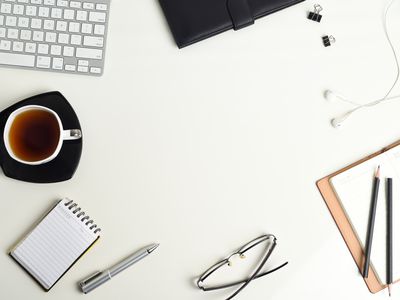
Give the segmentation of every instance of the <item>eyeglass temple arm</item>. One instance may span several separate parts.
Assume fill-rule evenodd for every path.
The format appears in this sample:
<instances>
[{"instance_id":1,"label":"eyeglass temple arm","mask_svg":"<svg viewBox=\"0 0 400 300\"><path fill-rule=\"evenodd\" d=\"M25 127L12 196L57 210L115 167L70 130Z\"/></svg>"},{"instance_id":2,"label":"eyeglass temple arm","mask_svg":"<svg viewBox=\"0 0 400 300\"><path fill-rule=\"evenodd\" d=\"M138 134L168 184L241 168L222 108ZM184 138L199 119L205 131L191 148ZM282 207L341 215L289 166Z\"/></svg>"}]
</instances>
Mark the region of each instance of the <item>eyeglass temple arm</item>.
<instances>
[{"instance_id":1,"label":"eyeglass temple arm","mask_svg":"<svg viewBox=\"0 0 400 300\"><path fill-rule=\"evenodd\" d=\"M249 279L244 279L246 280L237 281L229 284L206 288L207 287L199 287L204 291L210 291L219 289L223 289L235 286L236 285L247 282L248 280ZM262 273L255 276L253 279L256 279L264 276L274 272L280 269L288 264L288 262L286 262L273 269Z\"/></svg>"},{"instance_id":2,"label":"eyeglass temple arm","mask_svg":"<svg viewBox=\"0 0 400 300\"><path fill-rule=\"evenodd\" d=\"M276 240L274 240L274 242L271 248L261 263L253 274L232 294L225 300L229 300L233 298L245 288L260 272L272 253L274 249L276 246Z\"/></svg>"}]
</instances>

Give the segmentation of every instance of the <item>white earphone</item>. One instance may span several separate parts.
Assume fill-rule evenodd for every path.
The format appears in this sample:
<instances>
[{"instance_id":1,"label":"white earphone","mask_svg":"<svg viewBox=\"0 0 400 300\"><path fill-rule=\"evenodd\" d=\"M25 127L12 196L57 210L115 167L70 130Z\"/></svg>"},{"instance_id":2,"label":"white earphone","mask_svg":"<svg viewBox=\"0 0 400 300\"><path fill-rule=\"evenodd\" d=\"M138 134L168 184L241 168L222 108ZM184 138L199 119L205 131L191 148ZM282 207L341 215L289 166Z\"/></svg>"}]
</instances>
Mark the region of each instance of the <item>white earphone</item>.
<instances>
[{"instance_id":1,"label":"white earphone","mask_svg":"<svg viewBox=\"0 0 400 300\"><path fill-rule=\"evenodd\" d=\"M379 104L385 101L389 101L393 100L400 99L400 95L393 96L391 97L387 97L375 100L363 105L355 102L336 92L331 90L325 90L324 95L325 99L330 102L334 102L341 101L350 104L354 106L354 108L348 111L344 114L335 118L331 119L331 125L335 128L339 128L346 120L351 115L355 112L361 110L361 109L371 107Z\"/></svg>"},{"instance_id":2,"label":"white earphone","mask_svg":"<svg viewBox=\"0 0 400 300\"><path fill-rule=\"evenodd\" d=\"M340 94L331 90L325 90L324 95L325 99L329 101L340 101L345 102L354 106L353 108L342 115L331 120L331 125L335 128L341 127L344 122L354 113L365 108L372 107L387 101L392 100L399 99L400 95L389 97L389 96L399 80L400 75L400 71L399 60L395 49L389 35L387 28L387 15L390 8L395 0L391 0L387 6L384 12L384 29L386 36L388 42L391 48L395 61L397 70L397 74L393 84L389 90L383 98L370 101L364 104L361 104L351 100Z\"/></svg>"}]
</instances>

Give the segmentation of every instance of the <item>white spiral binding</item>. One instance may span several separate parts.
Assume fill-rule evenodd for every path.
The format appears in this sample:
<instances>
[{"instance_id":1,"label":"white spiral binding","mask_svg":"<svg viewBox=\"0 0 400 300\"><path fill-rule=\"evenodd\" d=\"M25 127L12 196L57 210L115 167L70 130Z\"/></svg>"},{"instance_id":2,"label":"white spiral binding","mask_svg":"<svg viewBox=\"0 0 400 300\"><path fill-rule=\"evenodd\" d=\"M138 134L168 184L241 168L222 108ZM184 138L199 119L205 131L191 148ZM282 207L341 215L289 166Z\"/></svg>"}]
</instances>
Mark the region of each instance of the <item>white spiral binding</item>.
<instances>
[{"instance_id":1,"label":"white spiral binding","mask_svg":"<svg viewBox=\"0 0 400 300\"><path fill-rule=\"evenodd\" d=\"M78 207L77 203L73 202L73 200L69 200L68 202L64 203L64 204L76 217L80 219L81 222L85 222L85 225L89 227L90 230L93 230L94 235L95 234L101 231L101 229L97 227L97 226L91 218L82 211L80 207Z\"/></svg>"}]
</instances>

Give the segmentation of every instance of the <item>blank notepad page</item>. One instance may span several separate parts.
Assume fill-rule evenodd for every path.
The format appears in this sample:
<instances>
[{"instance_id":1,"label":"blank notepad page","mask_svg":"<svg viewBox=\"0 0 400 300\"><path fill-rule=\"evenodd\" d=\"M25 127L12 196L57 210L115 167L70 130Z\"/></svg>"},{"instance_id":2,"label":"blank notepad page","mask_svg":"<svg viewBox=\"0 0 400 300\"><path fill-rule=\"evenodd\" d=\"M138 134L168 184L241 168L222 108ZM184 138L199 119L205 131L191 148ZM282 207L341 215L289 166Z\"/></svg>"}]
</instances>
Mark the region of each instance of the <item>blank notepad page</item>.
<instances>
[{"instance_id":1,"label":"blank notepad page","mask_svg":"<svg viewBox=\"0 0 400 300\"><path fill-rule=\"evenodd\" d=\"M75 204L70 199L64 199L57 204L44 218L16 247L10 254L16 260L47 290L51 288L55 283L71 266L93 243L98 237L98 233L99 229L95 230L96 225L92 225L93 221L89 221Z\"/></svg>"}]
</instances>

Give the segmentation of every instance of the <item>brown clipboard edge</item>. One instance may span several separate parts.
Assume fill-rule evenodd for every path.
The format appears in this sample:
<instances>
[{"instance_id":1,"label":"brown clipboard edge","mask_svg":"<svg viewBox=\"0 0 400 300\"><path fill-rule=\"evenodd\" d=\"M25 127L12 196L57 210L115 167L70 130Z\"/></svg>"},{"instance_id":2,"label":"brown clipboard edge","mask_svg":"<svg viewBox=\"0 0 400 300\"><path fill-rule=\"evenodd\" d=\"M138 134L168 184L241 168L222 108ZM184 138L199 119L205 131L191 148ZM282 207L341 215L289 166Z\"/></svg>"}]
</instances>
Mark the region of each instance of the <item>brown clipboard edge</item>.
<instances>
[{"instance_id":1,"label":"brown clipboard edge","mask_svg":"<svg viewBox=\"0 0 400 300\"><path fill-rule=\"evenodd\" d=\"M399 145L400 145L400 141L396 141L396 142L356 162L317 181L316 184L341 234L361 274L361 270L363 265L364 259L363 249L353 229L349 219L346 214L330 183L331 178L358 165L379 155ZM371 293L376 293L386 288L387 285L381 283L374 269L370 265L369 270L369 278L363 278L368 288ZM400 280L395 281L399 282Z\"/></svg>"}]
</instances>

